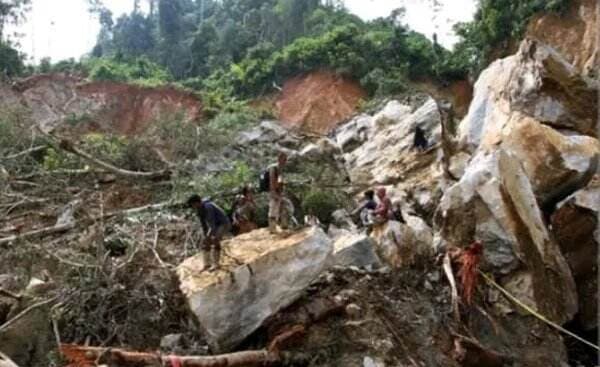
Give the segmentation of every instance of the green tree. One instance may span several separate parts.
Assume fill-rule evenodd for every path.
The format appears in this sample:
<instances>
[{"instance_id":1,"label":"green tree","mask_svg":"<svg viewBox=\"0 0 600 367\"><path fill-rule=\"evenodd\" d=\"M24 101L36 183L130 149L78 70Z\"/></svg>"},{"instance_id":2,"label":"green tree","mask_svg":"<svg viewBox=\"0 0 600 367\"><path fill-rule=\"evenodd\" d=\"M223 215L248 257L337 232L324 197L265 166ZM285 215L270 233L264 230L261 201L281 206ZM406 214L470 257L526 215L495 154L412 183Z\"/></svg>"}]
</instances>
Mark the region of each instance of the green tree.
<instances>
[{"instance_id":1,"label":"green tree","mask_svg":"<svg viewBox=\"0 0 600 367\"><path fill-rule=\"evenodd\" d=\"M24 20L26 12L29 10L29 5L31 4L31 0L0 0L0 39L5 39L4 30L5 26L10 23L18 23Z\"/></svg>"},{"instance_id":2,"label":"green tree","mask_svg":"<svg viewBox=\"0 0 600 367\"><path fill-rule=\"evenodd\" d=\"M113 40L113 47L123 53L124 55L134 57L151 54L155 50L156 44L154 36L154 24L150 19L137 12L135 12L128 16L126 14L118 19L116 25L112 28Z\"/></svg>"},{"instance_id":3,"label":"green tree","mask_svg":"<svg viewBox=\"0 0 600 367\"><path fill-rule=\"evenodd\" d=\"M20 53L14 48L10 42L0 40L0 75L9 76L9 77L21 75L24 70L24 55Z\"/></svg>"}]
</instances>

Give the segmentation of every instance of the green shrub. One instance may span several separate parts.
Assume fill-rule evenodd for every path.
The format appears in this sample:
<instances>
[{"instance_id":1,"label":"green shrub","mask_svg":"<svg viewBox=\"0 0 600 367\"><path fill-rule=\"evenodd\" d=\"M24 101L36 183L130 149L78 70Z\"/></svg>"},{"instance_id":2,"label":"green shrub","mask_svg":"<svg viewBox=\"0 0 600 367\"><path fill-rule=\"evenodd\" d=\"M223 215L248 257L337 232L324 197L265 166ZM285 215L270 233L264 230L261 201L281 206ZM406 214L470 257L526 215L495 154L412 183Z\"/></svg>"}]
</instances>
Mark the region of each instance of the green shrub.
<instances>
[{"instance_id":1,"label":"green shrub","mask_svg":"<svg viewBox=\"0 0 600 367\"><path fill-rule=\"evenodd\" d=\"M89 79L96 81L105 81L132 82L146 86L156 86L163 85L171 81L172 78L166 69L144 57L140 57L134 59L126 60L122 60L115 58L94 58L87 60L84 67L89 73Z\"/></svg>"},{"instance_id":2,"label":"green shrub","mask_svg":"<svg viewBox=\"0 0 600 367\"><path fill-rule=\"evenodd\" d=\"M225 209L229 211L235 194L242 186L254 183L258 174L244 162L236 161L232 169L227 171L216 174L208 174L195 178L195 191L205 197L211 197Z\"/></svg>"},{"instance_id":3,"label":"green shrub","mask_svg":"<svg viewBox=\"0 0 600 367\"><path fill-rule=\"evenodd\" d=\"M329 225L332 221L332 213L343 206L340 199L334 192L330 191L313 190L307 193L304 197L301 204L302 210L305 215L315 215L323 225Z\"/></svg>"}]
</instances>

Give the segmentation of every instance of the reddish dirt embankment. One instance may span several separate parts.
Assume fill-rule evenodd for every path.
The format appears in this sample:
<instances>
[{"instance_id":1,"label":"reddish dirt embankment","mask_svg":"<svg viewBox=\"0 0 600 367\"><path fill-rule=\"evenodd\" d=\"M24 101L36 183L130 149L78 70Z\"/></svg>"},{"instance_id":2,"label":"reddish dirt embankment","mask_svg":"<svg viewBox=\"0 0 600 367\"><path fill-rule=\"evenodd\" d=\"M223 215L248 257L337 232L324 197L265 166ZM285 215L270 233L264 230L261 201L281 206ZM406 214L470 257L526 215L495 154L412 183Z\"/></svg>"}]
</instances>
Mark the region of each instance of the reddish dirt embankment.
<instances>
[{"instance_id":1,"label":"reddish dirt embankment","mask_svg":"<svg viewBox=\"0 0 600 367\"><path fill-rule=\"evenodd\" d=\"M527 36L541 41L553 47L564 56L581 72L585 75L594 77L600 70L600 3L596 0L575 0L570 3L569 8L565 14L542 14L533 19L530 23L527 32Z\"/></svg>"},{"instance_id":2,"label":"reddish dirt embankment","mask_svg":"<svg viewBox=\"0 0 600 367\"><path fill-rule=\"evenodd\" d=\"M318 133L326 133L333 129L341 122L353 115L356 111L359 101L366 97L366 93L357 82L348 79L331 72L323 71L318 71L290 79L284 85L283 90L276 103L278 118L288 126L299 128L306 131Z\"/></svg>"},{"instance_id":3,"label":"reddish dirt embankment","mask_svg":"<svg viewBox=\"0 0 600 367\"><path fill-rule=\"evenodd\" d=\"M127 134L135 134L141 132L160 117L181 113L184 120L191 121L201 117L202 109L201 101L193 94L170 87L162 87L152 88L116 82L88 82L79 77L62 74L41 74L19 81L14 85L13 90L21 98L21 103L30 109L33 117L45 129L57 127L65 122L71 122L75 130L96 130Z\"/></svg>"}]
</instances>

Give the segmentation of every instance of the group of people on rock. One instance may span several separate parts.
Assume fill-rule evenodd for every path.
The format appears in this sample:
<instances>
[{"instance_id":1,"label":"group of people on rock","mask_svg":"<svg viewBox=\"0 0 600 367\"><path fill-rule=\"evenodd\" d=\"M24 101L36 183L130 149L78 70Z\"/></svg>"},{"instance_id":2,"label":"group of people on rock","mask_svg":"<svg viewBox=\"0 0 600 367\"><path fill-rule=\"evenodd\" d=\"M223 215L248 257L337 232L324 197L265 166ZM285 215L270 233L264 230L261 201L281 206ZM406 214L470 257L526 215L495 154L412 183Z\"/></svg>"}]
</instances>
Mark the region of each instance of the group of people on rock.
<instances>
[{"instance_id":1,"label":"group of people on rock","mask_svg":"<svg viewBox=\"0 0 600 367\"><path fill-rule=\"evenodd\" d=\"M257 228L256 219L256 207L251 186L244 186L232 204L232 213L229 217L224 210L208 198L204 199L197 195L193 195L188 199L187 204L196 211L201 223L204 234L204 238L201 245L203 252L205 268L212 270L217 269L220 262L221 241L225 235L232 233L240 234L249 232ZM259 191L269 193L268 226L270 233L282 232L289 228L289 222L293 217L294 206L284 193L285 184L283 173L288 158L285 153L279 153L277 161L269 166L261 175L259 181ZM367 234L372 230L373 226L382 224L390 220L404 221L399 208L394 208L384 187L366 191L360 205L352 212L353 216L358 217L360 224L367 229ZM417 126L414 135L413 147L419 151L425 151L429 146L423 130Z\"/></svg>"},{"instance_id":2,"label":"group of people on rock","mask_svg":"<svg viewBox=\"0 0 600 367\"><path fill-rule=\"evenodd\" d=\"M371 231L373 226L383 224L390 220L404 221L400 208L393 206L385 188L381 187L375 191L371 190L364 192L362 201L360 202L358 206L351 214L352 217L358 217L360 224L367 229L367 233Z\"/></svg>"},{"instance_id":3,"label":"group of people on rock","mask_svg":"<svg viewBox=\"0 0 600 367\"><path fill-rule=\"evenodd\" d=\"M217 269L220 263L221 241L226 235L234 233L239 234L249 232L257 228L256 219L256 205L251 186L244 186L234 200L230 216L220 207L209 198L202 198L198 195L192 195L187 201L187 205L195 210L200 220L204 236L200 246L203 256L204 267L213 270ZM269 196L268 225L271 234L287 230L293 214L293 204L284 194L285 182L283 176L283 171L287 161L286 153L280 153L276 162L268 167L261 175L259 181L259 191L268 192Z\"/></svg>"}]
</instances>

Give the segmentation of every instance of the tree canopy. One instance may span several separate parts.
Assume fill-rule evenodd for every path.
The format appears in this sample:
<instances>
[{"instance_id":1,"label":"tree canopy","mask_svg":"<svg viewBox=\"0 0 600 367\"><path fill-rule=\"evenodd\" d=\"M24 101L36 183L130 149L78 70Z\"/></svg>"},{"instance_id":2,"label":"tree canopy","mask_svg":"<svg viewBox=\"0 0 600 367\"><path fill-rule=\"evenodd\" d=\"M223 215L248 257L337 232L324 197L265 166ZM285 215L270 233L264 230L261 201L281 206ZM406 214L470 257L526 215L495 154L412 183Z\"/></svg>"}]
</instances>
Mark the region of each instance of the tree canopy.
<instances>
[{"instance_id":1,"label":"tree canopy","mask_svg":"<svg viewBox=\"0 0 600 367\"><path fill-rule=\"evenodd\" d=\"M473 21L456 25L460 40L453 50L448 50L438 44L434 34L433 41L410 29L403 22L403 8L396 9L390 16L366 22L345 9L343 0L133 0L133 12L115 18L101 0L86 0L92 13L97 15L101 29L89 59L79 66L62 62L61 70L70 65L86 72L93 78L119 80L140 80L145 77L153 82L174 81L210 94L216 99L246 97L271 91L273 86L291 76L317 69L329 69L356 79L373 95L386 95L405 90L407 80L422 79L444 82L476 76L494 57L500 56L511 40L521 37L530 18L539 11L561 11L569 0L478 0L478 10ZM19 19L30 0L0 0L0 27L9 21ZM8 51L3 53L0 66L12 73L22 72L23 67L18 65L20 55ZM12 47L4 41L3 47L7 50ZM436 0L431 6L440 7Z\"/></svg>"}]
</instances>

